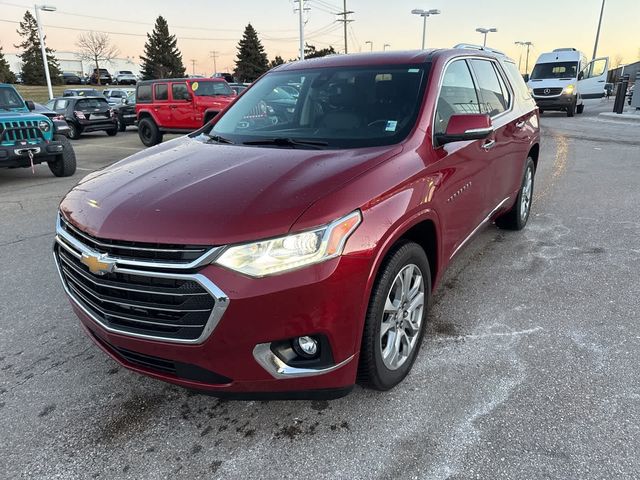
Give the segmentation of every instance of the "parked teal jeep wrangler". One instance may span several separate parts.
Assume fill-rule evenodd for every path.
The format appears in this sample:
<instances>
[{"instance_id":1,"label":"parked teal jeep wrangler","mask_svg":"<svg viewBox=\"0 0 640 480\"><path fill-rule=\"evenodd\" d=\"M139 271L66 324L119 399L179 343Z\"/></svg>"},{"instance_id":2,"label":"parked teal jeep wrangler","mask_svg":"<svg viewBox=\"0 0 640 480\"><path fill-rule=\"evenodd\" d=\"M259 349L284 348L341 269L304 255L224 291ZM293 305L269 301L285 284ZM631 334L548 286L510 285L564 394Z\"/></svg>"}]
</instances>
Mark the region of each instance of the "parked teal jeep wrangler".
<instances>
[{"instance_id":1,"label":"parked teal jeep wrangler","mask_svg":"<svg viewBox=\"0 0 640 480\"><path fill-rule=\"evenodd\" d=\"M60 177L72 176L76 169L76 158L72 146L67 137L59 133L53 121L44 115L33 112L34 104L30 101L25 102L12 85L0 83L0 168L32 167L45 161L54 175Z\"/></svg>"}]
</instances>

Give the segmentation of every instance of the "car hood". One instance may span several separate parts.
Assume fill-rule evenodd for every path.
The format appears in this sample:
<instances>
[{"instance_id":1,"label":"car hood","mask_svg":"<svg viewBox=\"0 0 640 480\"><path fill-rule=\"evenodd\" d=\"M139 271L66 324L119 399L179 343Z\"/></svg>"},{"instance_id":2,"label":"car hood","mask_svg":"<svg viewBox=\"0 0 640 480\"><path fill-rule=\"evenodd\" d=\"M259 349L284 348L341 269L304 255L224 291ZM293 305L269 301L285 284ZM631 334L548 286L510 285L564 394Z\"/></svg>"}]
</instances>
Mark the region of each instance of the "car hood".
<instances>
[{"instance_id":1,"label":"car hood","mask_svg":"<svg viewBox=\"0 0 640 480\"><path fill-rule=\"evenodd\" d=\"M85 177L62 201L61 210L67 219L86 232L99 238L158 243L217 245L245 242L287 233L295 222L310 205L374 166L402 151L400 146L345 150L318 150L248 147L204 143L194 138L182 137L139 153L112 166Z\"/></svg>"}]
</instances>

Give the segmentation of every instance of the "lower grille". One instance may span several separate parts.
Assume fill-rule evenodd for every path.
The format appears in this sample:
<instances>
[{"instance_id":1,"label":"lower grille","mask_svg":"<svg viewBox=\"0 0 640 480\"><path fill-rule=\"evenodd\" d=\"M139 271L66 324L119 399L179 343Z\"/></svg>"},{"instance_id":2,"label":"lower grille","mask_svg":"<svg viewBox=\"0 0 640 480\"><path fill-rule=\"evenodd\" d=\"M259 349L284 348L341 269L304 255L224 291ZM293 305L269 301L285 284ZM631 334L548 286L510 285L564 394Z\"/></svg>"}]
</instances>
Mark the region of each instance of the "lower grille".
<instances>
[{"instance_id":1,"label":"lower grille","mask_svg":"<svg viewBox=\"0 0 640 480\"><path fill-rule=\"evenodd\" d=\"M535 96L554 96L559 95L562 93L563 89L562 87L555 87L553 88L537 88L533 90Z\"/></svg>"},{"instance_id":2,"label":"lower grille","mask_svg":"<svg viewBox=\"0 0 640 480\"><path fill-rule=\"evenodd\" d=\"M158 357L131 351L130 350L115 346L91 332L94 339L101 345L115 356L130 364L156 373L167 374L183 379L211 384L227 384L232 382L232 379L195 365L172 361Z\"/></svg>"},{"instance_id":3,"label":"lower grille","mask_svg":"<svg viewBox=\"0 0 640 480\"><path fill-rule=\"evenodd\" d=\"M145 274L113 272L102 275L94 275L79 259L60 244L56 244L54 250L63 281L72 297L106 327L119 332L176 340L193 341L201 337L216 305L216 300L202 285L193 279L167 278Z\"/></svg>"}]
</instances>

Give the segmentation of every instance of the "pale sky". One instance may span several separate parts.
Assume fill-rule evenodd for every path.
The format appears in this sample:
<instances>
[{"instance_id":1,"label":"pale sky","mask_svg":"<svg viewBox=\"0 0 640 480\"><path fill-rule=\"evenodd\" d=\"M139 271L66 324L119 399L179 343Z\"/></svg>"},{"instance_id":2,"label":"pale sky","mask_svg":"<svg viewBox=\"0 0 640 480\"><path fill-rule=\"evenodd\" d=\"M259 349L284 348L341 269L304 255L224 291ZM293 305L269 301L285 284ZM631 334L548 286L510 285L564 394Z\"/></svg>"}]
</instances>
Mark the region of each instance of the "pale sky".
<instances>
[{"instance_id":1,"label":"pale sky","mask_svg":"<svg viewBox=\"0 0 640 480\"><path fill-rule=\"evenodd\" d=\"M218 51L217 70L224 71L233 69L237 43L247 23L251 22L258 32L270 59L277 55L290 59L298 55L298 18L293 0L181 0L110 0L106 2L70 0L48 0L48 4L57 6L58 12L41 12L49 48L72 52L78 35L85 30L107 31L123 57L138 57L143 51L146 31L150 31L157 15L163 15L168 21L171 33L177 35L185 66L190 73L194 59L196 73L209 74L213 72L213 63L209 51ZM574 47L585 52L589 59L592 54L601 0L535 0L531 1L495 0L347 0L348 10L354 11L349 28L349 51L367 51L370 47L365 41L373 41L373 50L381 50L386 42L392 50L416 49L421 46L422 20L409 12L414 8L440 9L443 14L427 18L427 47L450 47L457 43L482 43L482 35L475 32L476 27L497 27L499 32L489 35L488 45L504 51L517 61L520 54L514 41L532 41L535 46L531 49L530 68L539 53L561 47ZM597 56L622 57L623 64L640 60L640 0L607 0ZM335 23L334 13L342 9L342 0L305 0L307 42L319 48L332 45L338 50L344 50L342 24ZM18 42L15 24L33 4L23 0L0 0L0 44L6 52L16 52L13 44Z\"/></svg>"}]
</instances>

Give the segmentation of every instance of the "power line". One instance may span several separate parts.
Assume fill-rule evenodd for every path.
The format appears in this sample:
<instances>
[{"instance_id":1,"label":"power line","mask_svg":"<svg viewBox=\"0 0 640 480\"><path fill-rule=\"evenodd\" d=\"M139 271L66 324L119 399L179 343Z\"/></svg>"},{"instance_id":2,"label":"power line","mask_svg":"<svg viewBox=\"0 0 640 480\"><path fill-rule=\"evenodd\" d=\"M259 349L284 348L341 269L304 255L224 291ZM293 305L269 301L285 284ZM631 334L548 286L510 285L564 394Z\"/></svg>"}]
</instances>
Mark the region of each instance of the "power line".
<instances>
[{"instance_id":1,"label":"power line","mask_svg":"<svg viewBox=\"0 0 640 480\"><path fill-rule=\"evenodd\" d=\"M347 0L343 0L343 12L336 14L343 17L340 19L336 20L343 23L344 33L344 40L345 54L349 53L348 52L348 48L347 31L348 23L352 22L355 20L348 19L348 15L355 13L352 11L347 11Z\"/></svg>"}]
</instances>

